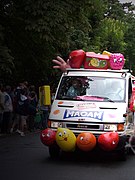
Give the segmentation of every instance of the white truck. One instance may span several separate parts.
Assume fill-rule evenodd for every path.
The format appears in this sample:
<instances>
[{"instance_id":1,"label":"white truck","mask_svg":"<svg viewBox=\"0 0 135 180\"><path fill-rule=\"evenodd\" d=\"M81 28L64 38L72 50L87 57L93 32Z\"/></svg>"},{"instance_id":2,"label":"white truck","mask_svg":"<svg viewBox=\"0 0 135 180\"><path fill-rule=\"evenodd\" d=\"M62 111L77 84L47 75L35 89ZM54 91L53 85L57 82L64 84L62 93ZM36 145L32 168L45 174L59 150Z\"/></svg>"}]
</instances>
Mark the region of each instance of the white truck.
<instances>
[{"instance_id":1,"label":"white truck","mask_svg":"<svg viewBox=\"0 0 135 180\"><path fill-rule=\"evenodd\" d=\"M135 116L134 112L129 110L130 100L132 92L134 85L135 78L128 70L124 69L120 70L100 69L85 69L81 68L79 69L75 69L69 68L66 72L62 74L55 96L51 109L49 117L48 125L52 130L57 131L57 128L60 127L67 128L73 131L76 136L83 132L90 132L94 134L98 138L102 133L113 131L118 132L120 138L118 146L116 150L118 150L122 158L124 159L126 155L127 144L130 136L133 131L135 122ZM80 86L79 88L80 94L76 94L75 96L69 96L68 89L71 87L74 80L80 81ZM51 156L57 156L59 152L59 147L50 146L49 151Z\"/></svg>"}]
</instances>

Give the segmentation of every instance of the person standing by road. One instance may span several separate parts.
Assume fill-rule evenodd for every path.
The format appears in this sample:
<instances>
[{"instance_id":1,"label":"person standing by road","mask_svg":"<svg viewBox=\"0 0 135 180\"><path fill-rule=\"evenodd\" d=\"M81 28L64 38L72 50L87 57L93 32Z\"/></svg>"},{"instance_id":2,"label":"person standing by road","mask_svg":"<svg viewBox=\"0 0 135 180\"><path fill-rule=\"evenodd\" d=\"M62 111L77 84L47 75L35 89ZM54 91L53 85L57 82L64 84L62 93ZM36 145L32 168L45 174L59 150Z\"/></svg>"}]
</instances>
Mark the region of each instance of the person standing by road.
<instances>
[{"instance_id":1,"label":"person standing by road","mask_svg":"<svg viewBox=\"0 0 135 180\"><path fill-rule=\"evenodd\" d=\"M4 89L4 93L3 91L4 97L4 110L3 114L2 129L2 133L9 133L9 127L10 129L9 125L11 121L13 109L13 105L12 100L9 94L10 94L11 88L10 86L6 86Z\"/></svg>"},{"instance_id":2,"label":"person standing by road","mask_svg":"<svg viewBox=\"0 0 135 180\"><path fill-rule=\"evenodd\" d=\"M38 101L37 100L37 96L35 91L30 91L28 98L29 100L29 115L27 120L28 126L29 131L34 131L35 126L34 122L35 124L34 119L35 121L36 112L38 111L37 108Z\"/></svg>"},{"instance_id":3,"label":"person standing by road","mask_svg":"<svg viewBox=\"0 0 135 180\"><path fill-rule=\"evenodd\" d=\"M17 117L20 117L20 129L21 133L20 134L21 136L25 136L24 131L26 127L27 129L27 121L29 110L29 101L27 97L27 88L23 88L22 90L21 88L20 97L17 103L16 111L19 116Z\"/></svg>"},{"instance_id":4,"label":"person standing by road","mask_svg":"<svg viewBox=\"0 0 135 180\"><path fill-rule=\"evenodd\" d=\"M0 82L0 132L1 134L1 130L3 118L4 106L4 95L2 91L3 86Z\"/></svg>"},{"instance_id":5,"label":"person standing by road","mask_svg":"<svg viewBox=\"0 0 135 180\"><path fill-rule=\"evenodd\" d=\"M13 121L11 126L10 133L13 133L15 131L20 134L21 134L21 131L19 130L20 128L20 116L17 112L18 108L17 110L18 105L18 101L19 101L22 89L24 88L23 83L19 83L18 85L14 90L13 105L13 116L12 121Z\"/></svg>"},{"instance_id":6,"label":"person standing by road","mask_svg":"<svg viewBox=\"0 0 135 180\"><path fill-rule=\"evenodd\" d=\"M42 128L45 129L48 127L48 118L50 110L50 106L48 105L43 105L41 106L40 107L40 111L42 111Z\"/></svg>"}]
</instances>

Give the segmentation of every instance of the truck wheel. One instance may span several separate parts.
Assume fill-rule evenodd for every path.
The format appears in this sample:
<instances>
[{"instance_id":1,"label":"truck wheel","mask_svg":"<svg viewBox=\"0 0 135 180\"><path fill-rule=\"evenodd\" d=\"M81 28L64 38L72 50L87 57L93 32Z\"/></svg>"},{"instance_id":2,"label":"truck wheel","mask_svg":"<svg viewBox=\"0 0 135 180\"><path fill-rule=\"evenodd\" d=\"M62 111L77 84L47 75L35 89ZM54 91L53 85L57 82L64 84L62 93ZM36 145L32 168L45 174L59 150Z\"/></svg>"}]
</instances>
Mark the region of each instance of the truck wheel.
<instances>
[{"instance_id":1,"label":"truck wheel","mask_svg":"<svg viewBox=\"0 0 135 180\"><path fill-rule=\"evenodd\" d=\"M127 151L125 147L124 147L118 152L119 160L124 161L126 161L127 157Z\"/></svg>"},{"instance_id":2,"label":"truck wheel","mask_svg":"<svg viewBox=\"0 0 135 180\"><path fill-rule=\"evenodd\" d=\"M59 158L60 154L60 149L58 145L56 143L55 145L49 146L49 154L52 159L54 159Z\"/></svg>"}]
</instances>

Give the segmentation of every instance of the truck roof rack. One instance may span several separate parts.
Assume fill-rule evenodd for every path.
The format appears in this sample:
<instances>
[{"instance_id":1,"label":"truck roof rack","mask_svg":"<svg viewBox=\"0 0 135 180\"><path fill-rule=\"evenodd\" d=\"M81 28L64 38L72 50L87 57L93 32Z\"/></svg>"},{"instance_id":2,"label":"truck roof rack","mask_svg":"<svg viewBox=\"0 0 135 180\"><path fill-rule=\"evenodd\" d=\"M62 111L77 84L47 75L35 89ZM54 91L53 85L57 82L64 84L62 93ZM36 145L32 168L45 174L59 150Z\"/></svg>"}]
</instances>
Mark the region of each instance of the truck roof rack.
<instances>
[{"instance_id":1,"label":"truck roof rack","mask_svg":"<svg viewBox=\"0 0 135 180\"><path fill-rule=\"evenodd\" d=\"M80 69L72 68L67 68L67 74L70 70L70 72L73 71L79 71L92 72L106 72L119 73L126 73L131 71L128 69L115 70L107 69L90 69L78 68Z\"/></svg>"}]
</instances>

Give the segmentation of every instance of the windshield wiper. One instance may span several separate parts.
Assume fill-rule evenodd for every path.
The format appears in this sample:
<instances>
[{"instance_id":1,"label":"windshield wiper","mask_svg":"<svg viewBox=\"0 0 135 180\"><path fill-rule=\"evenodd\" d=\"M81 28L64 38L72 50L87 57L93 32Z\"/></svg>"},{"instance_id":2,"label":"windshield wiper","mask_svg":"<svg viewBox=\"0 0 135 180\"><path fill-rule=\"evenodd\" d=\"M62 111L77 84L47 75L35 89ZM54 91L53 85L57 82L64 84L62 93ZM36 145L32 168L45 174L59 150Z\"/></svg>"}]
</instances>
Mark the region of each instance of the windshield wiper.
<instances>
[{"instance_id":1,"label":"windshield wiper","mask_svg":"<svg viewBox=\"0 0 135 180\"><path fill-rule=\"evenodd\" d=\"M106 100L110 102L115 102L113 100L107 97L101 97L105 99L103 100Z\"/></svg>"},{"instance_id":2,"label":"windshield wiper","mask_svg":"<svg viewBox=\"0 0 135 180\"><path fill-rule=\"evenodd\" d=\"M87 101L102 101L103 103L104 100L110 102L114 102L114 101L107 97L101 96L89 96L86 95L82 96L75 96L77 97L65 96L59 97L59 99L66 100L72 100Z\"/></svg>"},{"instance_id":3,"label":"windshield wiper","mask_svg":"<svg viewBox=\"0 0 135 180\"><path fill-rule=\"evenodd\" d=\"M113 100L107 97L101 96L93 96L91 97L100 98L106 100L109 102L115 102Z\"/></svg>"},{"instance_id":4,"label":"windshield wiper","mask_svg":"<svg viewBox=\"0 0 135 180\"><path fill-rule=\"evenodd\" d=\"M100 101L104 101L105 100L109 102L114 102L114 101L107 97L101 96L89 96L86 95L82 96L77 96L76 99L79 100L85 100L83 101L88 100L93 101L91 100Z\"/></svg>"}]
</instances>

